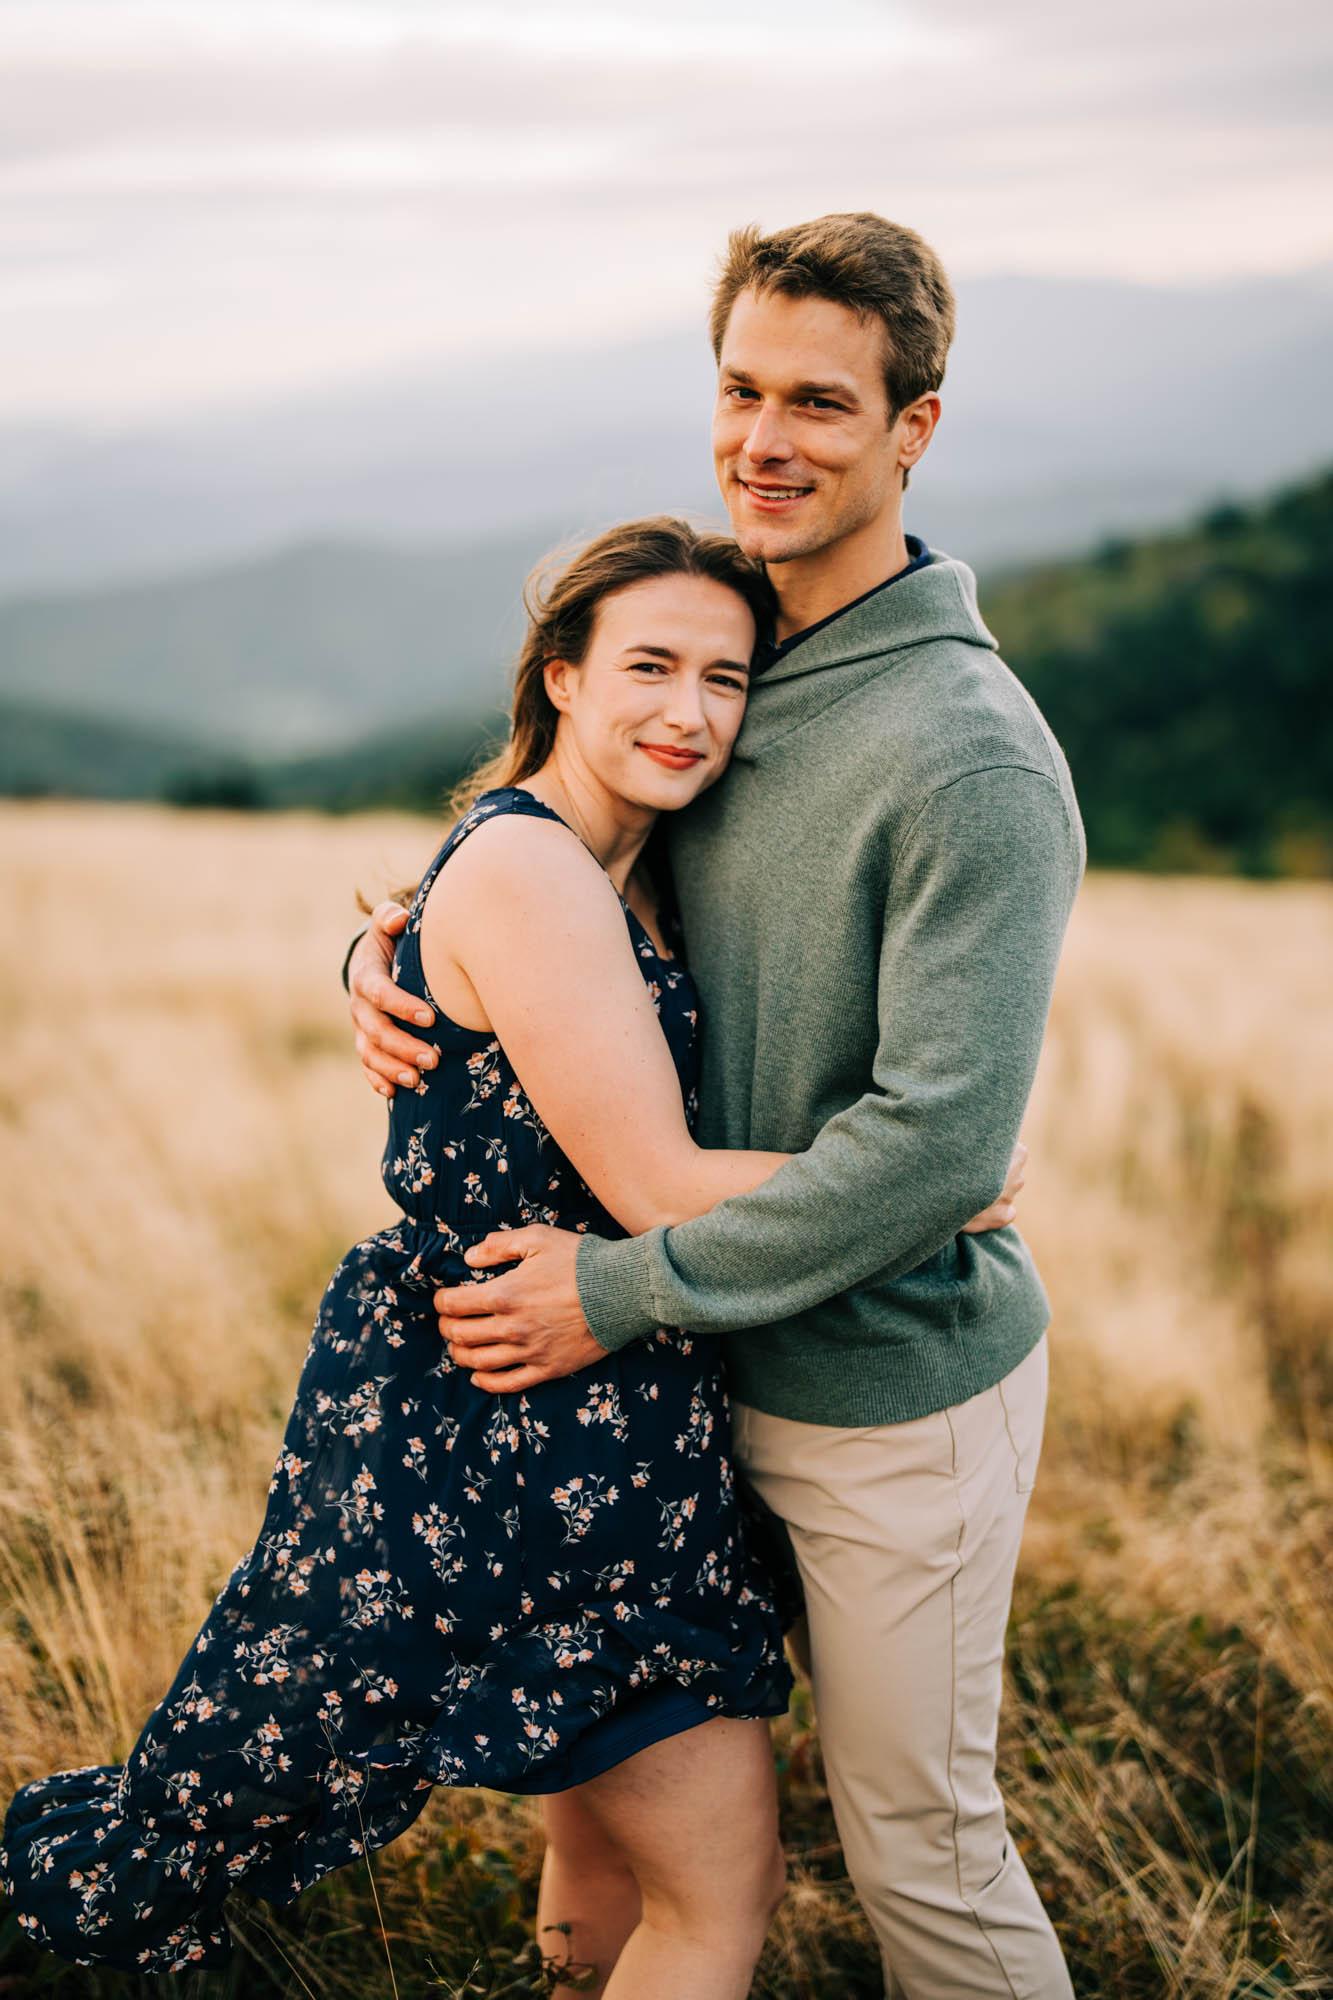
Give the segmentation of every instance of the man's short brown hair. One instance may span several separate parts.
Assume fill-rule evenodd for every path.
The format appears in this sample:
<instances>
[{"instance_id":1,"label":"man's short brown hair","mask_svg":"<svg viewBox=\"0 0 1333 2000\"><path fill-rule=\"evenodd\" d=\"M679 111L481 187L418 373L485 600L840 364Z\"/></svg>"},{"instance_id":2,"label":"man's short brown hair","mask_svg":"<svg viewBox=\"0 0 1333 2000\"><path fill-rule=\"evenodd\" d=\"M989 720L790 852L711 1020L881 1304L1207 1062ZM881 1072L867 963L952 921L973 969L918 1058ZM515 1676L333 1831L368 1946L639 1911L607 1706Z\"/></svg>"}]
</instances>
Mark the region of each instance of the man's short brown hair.
<instances>
[{"instance_id":1,"label":"man's short brown hair","mask_svg":"<svg viewBox=\"0 0 1333 2000\"><path fill-rule=\"evenodd\" d=\"M890 422L915 399L940 387L955 326L955 303L950 283L936 254L916 232L868 212L832 214L764 236L755 224L731 233L715 289L710 314L710 333L715 356L719 356L736 297L743 291L776 292L789 297L819 297L847 307L864 319L879 318L886 333L885 376Z\"/></svg>"}]
</instances>

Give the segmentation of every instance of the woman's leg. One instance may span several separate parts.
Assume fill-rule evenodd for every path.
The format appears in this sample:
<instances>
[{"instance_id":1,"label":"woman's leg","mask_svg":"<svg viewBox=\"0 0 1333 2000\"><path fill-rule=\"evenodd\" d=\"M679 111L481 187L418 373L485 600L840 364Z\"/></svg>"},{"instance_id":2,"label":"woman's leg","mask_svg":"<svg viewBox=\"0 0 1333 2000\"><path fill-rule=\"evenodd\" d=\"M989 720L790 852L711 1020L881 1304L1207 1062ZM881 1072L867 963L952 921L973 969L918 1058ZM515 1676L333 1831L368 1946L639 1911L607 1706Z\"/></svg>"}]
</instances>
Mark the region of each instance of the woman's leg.
<instances>
[{"instance_id":1,"label":"woman's leg","mask_svg":"<svg viewBox=\"0 0 1333 2000\"><path fill-rule=\"evenodd\" d=\"M643 1908L603 1991L609 2000L744 2000L769 1923L785 1888L785 1870L778 1835L775 1773L766 1723L718 1718L654 1745L578 1789L579 1801L625 1858L638 1883Z\"/></svg>"},{"instance_id":2,"label":"woman's leg","mask_svg":"<svg viewBox=\"0 0 1333 2000\"><path fill-rule=\"evenodd\" d=\"M583 1799L584 1786L543 1797L542 1814L547 1843L543 1864L537 1914L538 1942L543 1953L557 1962L595 1966L598 1976L591 1986L578 1990L597 2000L625 1943L640 1920L641 1902L638 1884L628 1860Z\"/></svg>"}]
</instances>

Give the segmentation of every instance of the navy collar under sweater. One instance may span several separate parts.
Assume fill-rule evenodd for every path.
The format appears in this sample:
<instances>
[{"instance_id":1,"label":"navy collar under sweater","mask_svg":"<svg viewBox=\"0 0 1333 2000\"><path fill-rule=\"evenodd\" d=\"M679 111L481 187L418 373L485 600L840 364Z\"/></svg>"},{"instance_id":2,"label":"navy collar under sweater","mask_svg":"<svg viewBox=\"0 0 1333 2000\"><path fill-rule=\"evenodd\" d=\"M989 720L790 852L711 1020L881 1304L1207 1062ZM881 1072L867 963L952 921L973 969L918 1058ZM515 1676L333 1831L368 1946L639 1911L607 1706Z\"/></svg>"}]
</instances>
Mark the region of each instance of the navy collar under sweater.
<instances>
[{"instance_id":1,"label":"navy collar under sweater","mask_svg":"<svg viewBox=\"0 0 1333 2000\"><path fill-rule=\"evenodd\" d=\"M746 713L733 753L733 764L754 762L770 746L869 679L900 670L920 650L943 642L995 654L998 645L979 614L974 575L967 565L938 550L921 552L924 556L894 578L799 636L800 644L788 643L752 682Z\"/></svg>"},{"instance_id":2,"label":"navy collar under sweater","mask_svg":"<svg viewBox=\"0 0 1333 2000\"><path fill-rule=\"evenodd\" d=\"M905 539L909 557L907 565L890 577L814 623L778 642L769 634L761 636L756 647L751 673L757 676L767 673L779 660L836 620L905 579L930 561L930 550L917 538L908 534Z\"/></svg>"}]
</instances>

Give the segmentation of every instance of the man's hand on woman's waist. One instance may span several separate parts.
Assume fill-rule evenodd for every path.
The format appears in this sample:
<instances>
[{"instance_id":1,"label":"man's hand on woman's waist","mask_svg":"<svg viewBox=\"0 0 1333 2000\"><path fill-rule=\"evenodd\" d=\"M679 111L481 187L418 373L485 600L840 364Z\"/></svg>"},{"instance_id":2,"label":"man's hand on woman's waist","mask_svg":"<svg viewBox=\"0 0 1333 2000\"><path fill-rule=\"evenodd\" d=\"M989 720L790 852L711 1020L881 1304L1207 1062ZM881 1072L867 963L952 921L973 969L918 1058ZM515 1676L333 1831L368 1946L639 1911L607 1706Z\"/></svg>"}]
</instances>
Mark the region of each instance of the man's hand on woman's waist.
<instances>
[{"instance_id":1,"label":"man's hand on woman's waist","mask_svg":"<svg viewBox=\"0 0 1333 2000\"><path fill-rule=\"evenodd\" d=\"M575 1270L580 1236L574 1232L534 1224L519 1230L494 1232L464 1253L469 1266L477 1273L510 1263L515 1268L485 1283L441 1288L433 1294L441 1332L455 1364L472 1370L476 1386L495 1393L522 1392L542 1382L567 1376L606 1358L606 1350L592 1335L580 1305Z\"/></svg>"},{"instance_id":2,"label":"man's hand on woman's waist","mask_svg":"<svg viewBox=\"0 0 1333 2000\"><path fill-rule=\"evenodd\" d=\"M541 1382L567 1376L605 1358L607 1349L591 1333L580 1300L575 1272L580 1234L534 1224L521 1230L493 1232L463 1254L470 1267L478 1273L509 1264L513 1268L489 1282L441 1288L433 1295L441 1332L456 1365L471 1369L477 1386L493 1392L523 1391ZM1017 1197L1024 1183L1028 1149L1020 1143L1014 1149L1004 1190L993 1205L966 1226L975 1234L1005 1227L1014 1219Z\"/></svg>"}]
</instances>

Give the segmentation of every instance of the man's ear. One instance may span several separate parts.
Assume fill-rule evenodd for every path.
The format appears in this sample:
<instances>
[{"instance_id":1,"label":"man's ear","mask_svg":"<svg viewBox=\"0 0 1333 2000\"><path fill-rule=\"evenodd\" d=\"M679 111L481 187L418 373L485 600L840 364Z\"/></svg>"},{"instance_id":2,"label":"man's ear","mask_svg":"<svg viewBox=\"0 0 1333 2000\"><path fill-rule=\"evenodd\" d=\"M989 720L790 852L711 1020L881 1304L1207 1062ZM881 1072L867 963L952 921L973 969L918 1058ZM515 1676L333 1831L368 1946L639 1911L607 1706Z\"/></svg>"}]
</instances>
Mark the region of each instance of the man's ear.
<instances>
[{"instance_id":1,"label":"man's ear","mask_svg":"<svg viewBox=\"0 0 1333 2000\"><path fill-rule=\"evenodd\" d=\"M570 678L579 671L575 664L561 658L547 660L543 669L544 683L548 697L555 709L561 713L568 713L571 706Z\"/></svg>"},{"instance_id":2,"label":"man's ear","mask_svg":"<svg viewBox=\"0 0 1333 2000\"><path fill-rule=\"evenodd\" d=\"M929 392L904 408L895 421L894 429L898 432L898 463L903 472L905 485L910 472L928 448L941 414L941 399L937 392Z\"/></svg>"}]
</instances>

